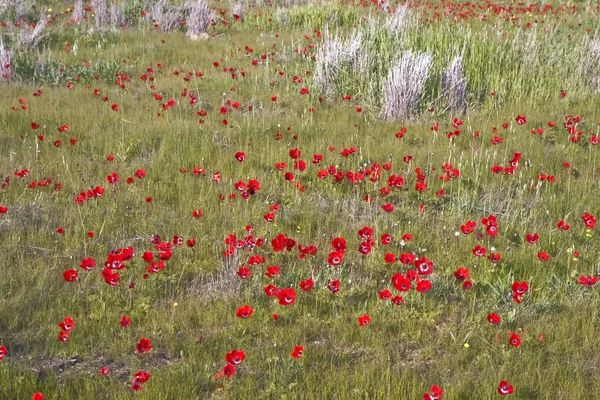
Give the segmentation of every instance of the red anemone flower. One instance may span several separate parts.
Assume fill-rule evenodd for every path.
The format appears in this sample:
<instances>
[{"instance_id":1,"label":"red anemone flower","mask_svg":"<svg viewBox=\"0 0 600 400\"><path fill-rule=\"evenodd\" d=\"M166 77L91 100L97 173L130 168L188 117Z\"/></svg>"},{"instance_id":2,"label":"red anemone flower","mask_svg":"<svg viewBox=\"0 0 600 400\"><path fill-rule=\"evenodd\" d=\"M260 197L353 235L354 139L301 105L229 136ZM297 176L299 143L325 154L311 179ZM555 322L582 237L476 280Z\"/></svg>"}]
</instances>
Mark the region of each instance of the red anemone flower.
<instances>
[{"instance_id":1,"label":"red anemone flower","mask_svg":"<svg viewBox=\"0 0 600 400\"><path fill-rule=\"evenodd\" d=\"M501 381L498 388L498 393L501 395L508 395L513 393L514 391L513 386L511 385L506 381Z\"/></svg>"},{"instance_id":2,"label":"red anemone flower","mask_svg":"<svg viewBox=\"0 0 600 400\"><path fill-rule=\"evenodd\" d=\"M74 326L75 323L69 316L65 317L64 321L62 321L58 324L62 331L71 331Z\"/></svg>"},{"instance_id":3,"label":"red anemone flower","mask_svg":"<svg viewBox=\"0 0 600 400\"><path fill-rule=\"evenodd\" d=\"M359 317L358 318L358 323L361 327L366 325L370 323L371 321L370 317L368 315L364 315Z\"/></svg>"},{"instance_id":4,"label":"red anemone flower","mask_svg":"<svg viewBox=\"0 0 600 400\"><path fill-rule=\"evenodd\" d=\"M236 316L240 318L246 319L250 317L253 313L254 310L248 305L247 305L240 307L236 312Z\"/></svg>"},{"instance_id":5,"label":"red anemone flower","mask_svg":"<svg viewBox=\"0 0 600 400\"><path fill-rule=\"evenodd\" d=\"M339 292L340 288L340 281L338 280L333 280L329 282L328 287L328 288L331 292L335 294L335 293Z\"/></svg>"},{"instance_id":6,"label":"red anemone flower","mask_svg":"<svg viewBox=\"0 0 600 400\"><path fill-rule=\"evenodd\" d=\"M92 257L89 257L89 258L82 260L81 265L80 263L80 268L84 269L84 270L88 271L92 270L95 266L96 265L95 262Z\"/></svg>"},{"instance_id":7,"label":"red anemone flower","mask_svg":"<svg viewBox=\"0 0 600 400\"><path fill-rule=\"evenodd\" d=\"M489 314L487 317L488 322L494 325L495 325L501 322L501 317L495 313L491 313L493 314Z\"/></svg>"},{"instance_id":8,"label":"red anemone flower","mask_svg":"<svg viewBox=\"0 0 600 400\"><path fill-rule=\"evenodd\" d=\"M304 350L303 346L295 346L291 354L292 357L295 358L300 358L303 356L303 352Z\"/></svg>"},{"instance_id":9,"label":"red anemone flower","mask_svg":"<svg viewBox=\"0 0 600 400\"><path fill-rule=\"evenodd\" d=\"M265 293L269 297L273 297L277 295L277 289L274 285L270 284L263 289Z\"/></svg>"},{"instance_id":10,"label":"red anemone flower","mask_svg":"<svg viewBox=\"0 0 600 400\"><path fill-rule=\"evenodd\" d=\"M509 342L513 347L517 347L520 346L521 342L521 339L516 333L512 332L510 338L509 337Z\"/></svg>"},{"instance_id":11,"label":"red anemone flower","mask_svg":"<svg viewBox=\"0 0 600 400\"><path fill-rule=\"evenodd\" d=\"M244 351L240 350L232 350L231 352L227 353L225 358L227 362L231 365L238 365L244 360L246 355L245 355Z\"/></svg>"},{"instance_id":12,"label":"red anemone flower","mask_svg":"<svg viewBox=\"0 0 600 400\"><path fill-rule=\"evenodd\" d=\"M432 285L430 281L426 280L422 280L417 283L416 290L420 292L421 293L425 293L431 289Z\"/></svg>"},{"instance_id":13,"label":"red anemone flower","mask_svg":"<svg viewBox=\"0 0 600 400\"><path fill-rule=\"evenodd\" d=\"M287 306L294 304L295 300L295 298L297 294L293 288L289 288L287 289L279 289L277 293L278 300L280 305Z\"/></svg>"},{"instance_id":14,"label":"red anemone flower","mask_svg":"<svg viewBox=\"0 0 600 400\"><path fill-rule=\"evenodd\" d=\"M528 291L529 287L527 282L523 281L524 282L514 282L512 285L511 290L512 288L513 293L517 294L522 295Z\"/></svg>"},{"instance_id":15,"label":"red anemone flower","mask_svg":"<svg viewBox=\"0 0 600 400\"><path fill-rule=\"evenodd\" d=\"M77 280L78 276L78 274L76 270L75 269L71 269L63 272L63 277L66 282L74 282Z\"/></svg>"},{"instance_id":16,"label":"red anemone flower","mask_svg":"<svg viewBox=\"0 0 600 400\"><path fill-rule=\"evenodd\" d=\"M300 286L301 290L305 292L309 292L314 286L314 282L312 278L307 278L309 279L300 281Z\"/></svg>"},{"instance_id":17,"label":"red anemone flower","mask_svg":"<svg viewBox=\"0 0 600 400\"><path fill-rule=\"evenodd\" d=\"M228 378L232 376L235 372L235 368L233 365L229 364L223 368L223 372Z\"/></svg>"},{"instance_id":18,"label":"red anemone flower","mask_svg":"<svg viewBox=\"0 0 600 400\"><path fill-rule=\"evenodd\" d=\"M236 273L241 279L245 279L249 278L252 274L252 271L249 270L249 267L245 266L241 266Z\"/></svg>"},{"instance_id":19,"label":"red anemone flower","mask_svg":"<svg viewBox=\"0 0 600 400\"><path fill-rule=\"evenodd\" d=\"M0 360L2 360L8 353L7 348L3 345L1 346L0 347Z\"/></svg>"},{"instance_id":20,"label":"red anemone flower","mask_svg":"<svg viewBox=\"0 0 600 400\"><path fill-rule=\"evenodd\" d=\"M58 340L62 342L66 342L68 339L70 335L70 331L62 331L59 333Z\"/></svg>"},{"instance_id":21,"label":"red anemone flower","mask_svg":"<svg viewBox=\"0 0 600 400\"><path fill-rule=\"evenodd\" d=\"M243 152L238 152L235 154L235 158L240 162L243 162L245 160L246 156L247 155Z\"/></svg>"},{"instance_id":22,"label":"red anemone flower","mask_svg":"<svg viewBox=\"0 0 600 400\"><path fill-rule=\"evenodd\" d=\"M394 295L387 289L382 290L384 291L379 292L379 298L384 301L389 300Z\"/></svg>"},{"instance_id":23,"label":"red anemone flower","mask_svg":"<svg viewBox=\"0 0 600 400\"><path fill-rule=\"evenodd\" d=\"M151 342L150 340L146 338L142 338L138 344L136 344L136 348L139 353L144 353L149 351L152 349Z\"/></svg>"},{"instance_id":24,"label":"red anemone flower","mask_svg":"<svg viewBox=\"0 0 600 400\"><path fill-rule=\"evenodd\" d=\"M599 278L598 276L580 276L578 283L579 284L589 288L593 286L598 282Z\"/></svg>"}]
</instances>

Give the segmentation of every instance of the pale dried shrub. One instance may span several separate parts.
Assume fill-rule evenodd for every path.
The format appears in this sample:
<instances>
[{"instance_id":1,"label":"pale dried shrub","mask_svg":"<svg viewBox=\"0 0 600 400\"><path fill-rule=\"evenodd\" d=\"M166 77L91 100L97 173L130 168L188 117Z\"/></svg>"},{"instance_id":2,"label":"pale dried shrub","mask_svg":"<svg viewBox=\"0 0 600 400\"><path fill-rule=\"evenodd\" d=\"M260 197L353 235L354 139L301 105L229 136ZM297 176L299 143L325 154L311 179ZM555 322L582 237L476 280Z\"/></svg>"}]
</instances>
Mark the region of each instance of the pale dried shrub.
<instances>
[{"instance_id":1,"label":"pale dried shrub","mask_svg":"<svg viewBox=\"0 0 600 400\"><path fill-rule=\"evenodd\" d=\"M19 34L17 44L19 48L23 48L32 49L37 48L41 41L47 34L45 31L48 22L42 16L38 22L38 23L33 26L29 25L25 25L19 30Z\"/></svg>"},{"instance_id":2,"label":"pale dried shrub","mask_svg":"<svg viewBox=\"0 0 600 400\"><path fill-rule=\"evenodd\" d=\"M358 68L364 64L361 50L363 46L362 39L362 32L355 29L349 38L345 39L338 35L330 35L327 27L325 30L323 42L316 55L315 74L315 80L320 87L326 94L331 95L335 92L335 84L341 71L345 68Z\"/></svg>"},{"instance_id":3,"label":"pale dried shrub","mask_svg":"<svg viewBox=\"0 0 600 400\"><path fill-rule=\"evenodd\" d=\"M110 14L110 20L112 25L117 27L120 26L124 25L126 20L124 9L124 4L118 5L114 2L111 3Z\"/></svg>"},{"instance_id":4,"label":"pale dried shrub","mask_svg":"<svg viewBox=\"0 0 600 400\"><path fill-rule=\"evenodd\" d=\"M596 91L600 91L600 39L595 38L589 41L587 45L587 56L584 63L585 65L585 73L590 83L592 88Z\"/></svg>"},{"instance_id":5,"label":"pale dried shrub","mask_svg":"<svg viewBox=\"0 0 600 400\"><path fill-rule=\"evenodd\" d=\"M391 37L397 38L403 43L407 34L413 26L415 20L412 16L408 8L404 6L398 6L393 14L392 13L385 23L385 27L388 31Z\"/></svg>"},{"instance_id":6,"label":"pale dried shrub","mask_svg":"<svg viewBox=\"0 0 600 400\"><path fill-rule=\"evenodd\" d=\"M234 18L238 19L242 22L244 20L245 8L244 4L240 3L241 2L237 2L232 5L231 9L231 13L234 17Z\"/></svg>"},{"instance_id":7,"label":"pale dried shrub","mask_svg":"<svg viewBox=\"0 0 600 400\"><path fill-rule=\"evenodd\" d=\"M183 19L183 10L181 6L171 4L165 0L160 0L151 6L150 13L151 18L156 21L160 30L166 32L170 32L179 28L181 20Z\"/></svg>"},{"instance_id":8,"label":"pale dried shrub","mask_svg":"<svg viewBox=\"0 0 600 400\"><path fill-rule=\"evenodd\" d=\"M92 6L94 14L95 21L95 25L97 30L101 30L108 24L109 20L108 9L107 10L106 0L92 0Z\"/></svg>"},{"instance_id":9,"label":"pale dried shrub","mask_svg":"<svg viewBox=\"0 0 600 400\"><path fill-rule=\"evenodd\" d=\"M3 42L0 40L0 81L4 81L11 80L13 76L13 69L11 63L11 52L5 47Z\"/></svg>"},{"instance_id":10,"label":"pale dried shrub","mask_svg":"<svg viewBox=\"0 0 600 400\"><path fill-rule=\"evenodd\" d=\"M289 17L288 12L286 8L278 7L275 12L275 18L277 22L286 27L289 23Z\"/></svg>"},{"instance_id":11,"label":"pale dried shrub","mask_svg":"<svg viewBox=\"0 0 600 400\"><path fill-rule=\"evenodd\" d=\"M16 21L19 22L25 21L28 19L27 10L31 8L31 3L27 2L19 1L15 1L14 4Z\"/></svg>"},{"instance_id":12,"label":"pale dried shrub","mask_svg":"<svg viewBox=\"0 0 600 400\"><path fill-rule=\"evenodd\" d=\"M384 84L384 109L381 117L387 120L397 120L408 119L414 116L427 78L432 64L432 56L427 52L414 55L409 51L404 51L399 59L390 68Z\"/></svg>"},{"instance_id":13,"label":"pale dried shrub","mask_svg":"<svg viewBox=\"0 0 600 400\"><path fill-rule=\"evenodd\" d=\"M79 23L83 21L85 16L84 11L83 3L82 0L77 0L74 5L73 12L73 20L78 23Z\"/></svg>"},{"instance_id":14,"label":"pale dried shrub","mask_svg":"<svg viewBox=\"0 0 600 400\"><path fill-rule=\"evenodd\" d=\"M455 113L464 113L467 109L467 81L464 75L462 64L462 54L453 59L448 66L442 73L442 94L449 110Z\"/></svg>"},{"instance_id":15,"label":"pale dried shrub","mask_svg":"<svg viewBox=\"0 0 600 400\"><path fill-rule=\"evenodd\" d=\"M212 15L208 3L203 0L197 0L196 2L187 2L188 15L186 23L187 27L187 36L191 39L195 40L199 39L208 38L208 29L211 23L211 19L215 19L217 17Z\"/></svg>"}]
</instances>

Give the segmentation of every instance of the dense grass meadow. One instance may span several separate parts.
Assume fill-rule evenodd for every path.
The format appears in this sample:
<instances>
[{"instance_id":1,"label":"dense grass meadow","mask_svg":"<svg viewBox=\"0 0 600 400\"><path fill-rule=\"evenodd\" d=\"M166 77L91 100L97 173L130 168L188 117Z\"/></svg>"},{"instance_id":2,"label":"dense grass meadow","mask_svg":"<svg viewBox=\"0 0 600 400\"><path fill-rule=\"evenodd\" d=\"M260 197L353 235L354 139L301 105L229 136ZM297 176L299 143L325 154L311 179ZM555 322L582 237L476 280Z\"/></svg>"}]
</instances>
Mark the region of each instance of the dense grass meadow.
<instances>
[{"instance_id":1,"label":"dense grass meadow","mask_svg":"<svg viewBox=\"0 0 600 400\"><path fill-rule=\"evenodd\" d=\"M0 9L0 399L546 399L600 399L600 283L600 243L596 218L600 212L600 2L529 3L504 0L379 2L366 0L315 2L287 0L197 1L3 1Z\"/></svg>"}]
</instances>

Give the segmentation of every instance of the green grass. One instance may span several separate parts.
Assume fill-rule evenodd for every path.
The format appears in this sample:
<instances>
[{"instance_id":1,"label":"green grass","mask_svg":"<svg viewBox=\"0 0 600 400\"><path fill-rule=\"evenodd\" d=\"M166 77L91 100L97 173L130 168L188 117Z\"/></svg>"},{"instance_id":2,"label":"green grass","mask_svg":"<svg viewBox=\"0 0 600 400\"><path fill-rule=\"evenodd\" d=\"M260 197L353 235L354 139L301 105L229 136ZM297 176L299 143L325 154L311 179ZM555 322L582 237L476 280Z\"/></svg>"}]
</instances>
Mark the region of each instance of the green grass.
<instances>
[{"instance_id":1,"label":"green grass","mask_svg":"<svg viewBox=\"0 0 600 400\"><path fill-rule=\"evenodd\" d=\"M458 137L447 139L455 115L445 112L442 103L424 101L420 116L413 121L385 122L378 118L381 102L361 91L366 81L384 76L356 76L343 82L338 94L354 96L351 101L321 97L310 72L322 38L314 37L328 15L319 4L290 7L288 27L268 18L277 6L250 9L244 22L215 27L213 38L191 43L182 31L166 34L143 25L80 37L85 27L64 26L70 17L58 12L40 50L15 54L16 81L1 83L0 181L11 180L0 194L0 205L9 208L0 218L0 342L9 352L0 363L0 399L26 399L41 391L47 399L362 398L422 398L432 385L441 386L447 399L494 399L502 379L513 384L517 399L598 398L598 288L578 285L579 276L600 274L600 252L597 229L586 229L580 217L586 212L598 216L600 161L590 138L599 133L600 98L579 69L563 69L574 62L561 56L572 45L572 53L582 55L587 26L597 30L596 15L581 10L569 15L567 24L581 22L581 27L536 37L537 51L554 50L547 76L539 74L513 48L518 29L514 22L490 16L490 21L452 22L453 13L437 25L422 21L409 35L407 48L431 51L436 58L433 77L443 69L452 51L466 43L470 107ZM390 281L395 272L407 273L409 266L383 262L385 253L412 253L434 260L431 291L397 293ZM144 251L156 251L149 240L153 234L168 242L176 235L185 238L163 270L145 279ZM109 251L132 246L136 255L121 272L118 287L107 286L100 274ZM335 165L338 171L363 171L375 164L392 163L377 182L319 179L317 172ZM357 17L384 18L377 10L338 4L337 28L348 34ZM250 224L254 238L265 238L265 246L226 257L225 238L232 233L243 239ZM303 246L318 245L317 255L298 259L298 250L273 252L270 241L282 232ZM262 291L268 283L298 291L295 304L285 308ZM225 354L236 348L247 355L231 378L214 378L226 365ZM330 267L326 261L335 237L345 237L349 246L340 267ZM356 251L363 240L356 233L365 226L373 227L376 244L366 257ZM255 253L266 258L245 281L234 272ZM581 141L572 144L564 125L566 115L580 116ZM261 189L245 201L234 187L234 182L260 180ZM500 46L475 36L493 29L496 22L509 36ZM507 166L516 151L523 155L514 175L491 173L492 165ZM384 198L379 194L391 174L404 176L405 185ZM452 274L460 266L470 269L473 288L465 291ZM512 301L511 284L527 280L530 288L520 305ZM492 214L498 218L499 236L489 238L479 220ZM58 342L59 323L68 315L76 322L68 341ZM150 371L151 377L138 394L130 388L135 371ZM503 256L497 264L471 254L477 244ZM104 195L77 205L74 198L97 185L105 188ZM295 170L288 151L299 147L308 166L305 172ZM377 293L386 288L405 297L402 306L380 300ZM445 162L460 170L460 176L447 182L439 180ZM427 191L416 192L416 167L426 174ZM143 337L151 339L152 351L138 355L135 345ZM255 311L249 320L236 317L235 310L248 303ZM298 281L312 277L316 285L310 293L301 292ZM459 229L468 219L478 222L475 232L466 236ZM281 273L274 280L263 276L267 265L279 265ZM381 38L379 56L393 57L392 45ZM282 206L272 223L263 218L273 203ZM77 269L79 281L65 283L62 271ZM439 97L439 82L432 78L426 96ZM218 112L229 100L242 104L224 116ZM340 293L332 294L326 287L333 278L341 281ZM88 256L97 262L89 273L78 266ZM503 318L499 325L490 325L485 318L494 311ZM522 345L511 347L508 332L518 332ZM65 52L65 42L78 39L78 52ZM296 360L289 355L295 346L304 346L304 356ZM556 11L545 23L558 23L568 13ZM126 182L140 167L148 173L143 179ZM118 71L130 78L121 89L115 82ZM526 243L527 232L541 235L537 245ZM357 317L369 314L371 324L359 328ZM388 247L378 242L385 232L394 238ZM34 64L38 56L47 64L42 75ZM555 183L537 180L540 173L557 177ZM106 176L116 171L119 183L109 186ZM304 190L283 178L291 171ZM53 179L46 187L28 188L28 184ZM193 105L182 94L185 87L198 101ZM560 219L572 226L566 233L556 227ZM139 79L153 67L155 81ZM343 158L341 150L356 147L357 153ZM323 154L323 163L312 165L313 154ZM242 164L233 157L240 150L247 154ZM31 174L20 179L13 174L26 168ZM132 323L125 329L119 323L124 314ZM494 52L504 54L505 62L489 58ZM539 261L537 252L549 253L550 261ZM516 115L526 115L527 124L517 125ZM173 99L177 104L166 111L160 106ZM498 146L490 143L495 134L504 138ZM396 207L391 214L381 208L388 202ZM98 374L104 365L112 370L107 377ZM404 126L408 130L401 140L394 136ZM200 208L204 216L195 220L191 212ZM195 248L184 245L188 238L196 238ZM405 233L414 235L411 242L401 242ZM298 94L303 86L312 89L309 95ZM194 167L202 167L206 174L194 175ZM57 11L69 6L49 3ZM414 9L423 20L423 5ZM307 47L305 57L293 51ZM254 22L248 14L263 13ZM67 133L56 129L68 123ZM305 80L294 84L294 74ZM543 127L544 135L530 133ZM437 120L439 131L429 129Z\"/></svg>"}]
</instances>

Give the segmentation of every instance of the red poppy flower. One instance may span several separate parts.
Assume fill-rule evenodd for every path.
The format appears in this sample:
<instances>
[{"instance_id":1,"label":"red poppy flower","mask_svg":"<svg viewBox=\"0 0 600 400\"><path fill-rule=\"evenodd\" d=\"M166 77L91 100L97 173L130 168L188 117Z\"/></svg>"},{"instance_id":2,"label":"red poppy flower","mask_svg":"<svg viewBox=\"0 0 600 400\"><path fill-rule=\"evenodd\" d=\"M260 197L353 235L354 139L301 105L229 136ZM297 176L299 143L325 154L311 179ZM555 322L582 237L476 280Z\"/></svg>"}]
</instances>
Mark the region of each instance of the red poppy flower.
<instances>
[{"instance_id":1,"label":"red poppy flower","mask_svg":"<svg viewBox=\"0 0 600 400\"><path fill-rule=\"evenodd\" d=\"M525 116L517 115L516 120L516 122L520 125L526 124L527 120Z\"/></svg>"},{"instance_id":2,"label":"red poppy flower","mask_svg":"<svg viewBox=\"0 0 600 400\"><path fill-rule=\"evenodd\" d=\"M404 292L409 291L411 287L411 281L407 276L406 278L401 274L400 273L396 273L392 278L392 283L395 289L399 291Z\"/></svg>"},{"instance_id":3,"label":"red poppy flower","mask_svg":"<svg viewBox=\"0 0 600 400\"><path fill-rule=\"evenodd\" d=\"M419 275L428 275L432 273L434 265L432 261L423 256L421 259L415 261L415 266Z\"/></svg>"},{"instance_id":4,"label":"red poppy flower","mask_svg":"<svg viewBox=\"0 0 600 400\"><path fill-rule=\"evenodd\" d=\"M227 362L231 365L238 365L244 360L246 355L245 355L244 351L240 350L232 350L231 352L227 353L225 358Z\"/></svg>"},{"instance_id":5,"label":"red poppy flower","mask_svg":"<svg viewBox=\"0 0 600 400\"><path fill-rule=\"evenodd\" d=\"M384 301L389 300L394 295L387 289L382 290L384 291L379 292L379 298Z\"/></svg>"},{"instance_id":6,"label":"red poppy flower","mask_svg":"<svg viewBox=\"0 0 600 400\"><path fill-rule=\"evenodd\" d=\"M501 317L495 313L491 313L493 314L489 314L487 317L488 322L494 325L495 325L501 322Z\"/></svg>"},{"instance_id":7,"label":"red poppy flower","mask_svg":"<svg viewBox=\"0 0 600 400\"><path fill-rule=\"evenodd\" d=\"M501 381L498 388L498 393L502 395L506 395L513 394L514 390L512 385L511 385L506 381Z\"/></svg>"},{"instance_id":8,"label":"red poppy flower","mask_svg":"<svg viewBox=\"0 0 600 400\"><path fill-rule=\"evenodd\" d=\"M343 261L343 257L344 253L343 251L334 251L329 254L328 259L328 263L332 266L336 266L340 265Z\"/></svg>"},{"instance_id":9,"label":"red poppy flower","mask_svg":"<svg viewBox=\"0 0 600 400\"><path fill-rule=\"evenodd\" d=\"M361 327L366 325L370 323L371 321L370 317L368 315L364 315L359 317L358 318L358 323Z\"/></svg>"},{"instance_id":10,"label":"red poppy flower","mask_svg":"<svg viewBox=\"0 0 600 400\"><path fill-rule=\"evenodd\" d=\"M560 220L557 225L558 229L564 231L566 231L570 229L570 225L566 224L563 220Z\"/></svg>"},{"instance_id":11,"label":"red poppy flower","mask_svg":"<svg viewBox=\"0 0 600 400\"><path fill-rule=\"evenodd\" d=\"M339 292L341 283L340 282L339 280L333 280L328 283L328 288L332 293L336 294L335 293Z\"/></svg>"},{"instance_id":12,"label":"red poppy flower","mask_svg":"<svg viewBox=\"0 0 600 400\"><path fill-rule=\"evenodd\" d=\"M384 245L389 245L392 241L392 237L388 234L387 233L381 236L381 244Z\"/></svg>"},{"instance_id":13,"label":"red poppy flower","mask_svg":"<svg viewBox=\"0 0 600 400\"><path fill-rule=\"evenodd\" d=\"M307 278L309 279L300 281L300 286L301 290L305 292L309 292L314 286L314 282L312 278Z\"/></svg>"},{"instance_id":14,"label":"red poppy flower","mask_svg":"<svg viewBox=\"0 0 600 400\"><path fill-rule=\"evenodd\" d=\"M113 111L118 111L119 109L119 108L118 104L113 104L111 107Z\"/></svg>"},{"instance_id":15,"label":"red poppy flower","mask_svg":"<svg viewBox=\"0 0 600 400\"><path fill-rule=\"evenodd\" d=\"M247 155L243 152L238 152L235 154L235 158L240 162L243 162L245 160L246 156Z\"/></svg>"},{"instance_id":16,"label":"red poppy flower","mask_svg":"<svg viewBox=\"0 0 600 400\"><path fill-rule=\"evenodd\" d=\"M548 261L550 258L550 256L545 252L538 252L538 258L542 261Z\"/></svg>"},{"instance_id":17,"label":"red poppy flower","mask_svg":"<svg viewBox=\"0 0 600 400\"><path fill-rule=\"evenodd\" d=\"M517 347L520 346L521 342L521 339L516 333L512 332L510 338L509 337L509 342L513 347Z\"/></svg>"},{"instance_id":18,"label":"red poppy flower","mask_svg":"<svg viewBox=\"0 0 600 400\"><path fill-rule=\"evenodd\" d=\"M236 316L240 318L246 319L250 317L253 313L254 310L248 305L247 305L240 307L236 312Z\"/></svg>"},{"instance_id":19,"label":"red poppy flower","mask_svg":"<svg viewBox=\"0 0 600 400\"><path fill-rule=\"evenodd\" d=\"M252 274L252 273L247 266L242 266L244 267L240 267L236 273L240 278L245 279L249 278Z\"/></svg>"},{"instance_id":20,"label":"red poppy flower","mask_svg":"<svg viewBox=\"0 0 600 400\"><path fill-rule=\"evenodd\" d=\"M530 233L526 234L526 238L527 242L532 243L530 244L535 244L537 243L539 239L539 233L529 234Z\"/></svg>"},{"instance_id":21,"label":"red poppy flower","mask_svg":"<svg viewBox=\"0 0 600 400\"><path fill-rule=\"evenodd\" d=\"M401 255L400 253L399 260L400 262L405 265L410 265L414 263L415 263L415 255L410 253L402 253Z\"/></svg>"},{"instance_id":22,"label":"red poppy flower","mask_svg":"<svg viewBox=\"0 0 600 400\"><path fill-rule=\"evenodd\" d=\"M0 347L0 362L8 353L7 348L3 345L1 346Z\"/></svg>"},{"instance_id":23,"label":"red poppy flower","mask_svg":"<svg viewBox=\"0 0 600 400\"><path fill-rule=\"evenodd\" d=\"M454 273L455 278L462 281L462 280L469 279L470 275L470 270L466 269L462 267L459 267Z\"/></svg>"},{"instance_id":24,"label":"red poppy flower","mask_svg":"<svg viewBox=\"0 0 600 400\"><path fill-rule=\"evenodd\" d=\"M370 243L368 242L364 242L359 245L359 249L358 250L361 254L366 255L370 253L372 249L372 247Z\"/></svg>"},{"instance_id":25,"label":"red poppy flower","mask_svg":"<svg viewBox=\"0 0 600 400\"><path fill-rule=\"evenodd\" d=\"M235 372L235 368L233 365L229 364L223 368L223 372L228 378L232 376Z\"/></svg>"},{"instance_id":26,"label":"red poppy flower","mask_svg":"<svg viewBox=\"0 0 600 400\"><path fill-rule=\"evenodd\" d=\"M131 319L125 316L122 316L120 323L122 327L128 327L130 325Z\"/></svg>"},{"instance_id":27,"label":"red poppy flower","mask_svg":"<svg viewBox=\"0 0 600 400\"><path fill-rule=\"evenodd\" d=\"M580 218L583 220L586 227L587 228L593 229L595 227L596 221L595 217L588 212L587 212Z\"/></svg>"},{"instance_id":28,"label":"red poppy flower","mask_svg":"<svg viewBox=\"0 0 600 400\"><path fill-rule=\"evenodd\" d=\"M399 295L395 296L390 300L396 305L399 305L403 303L403 299L402 296L397 296Z\"/></svg>"},{"instance_id":29,"label":"red poppy flower","mask_svg":"<svg viewBox=\"0 0 600 400\"><path fill-rule=\"evenodd\" d=\"M277 293L278 301L279 299L279 304L284 306L288 306L294 303L295 302L295 298L297 294L293 288L289 288L287 289L279 289Z\"/></svg>"},{"instance_id":30,"label":"red poppy flower","mask_svg":"<svg viewBox=\"0 0 600 400\"><path fill-rule=\"evenodd\" d=\"M88 271L92 270L95 266L96 265L95 262L92 257L89 257L89 258L82 260L81 265L80 263L80 268L84 269L84 270Z\"/></svg>"},{"instance_id":31,"label":"red poppy flower","mask_svg":"<svg viewBox=\"0 0 600 400\"><path fill-rule=\"evenodd\" d=\"M501 255L498 253L490 253L490 254L488 257L489 261L495 264L501 260Z\"/></svg>"},{"instance_id":32,"label":"red poppy flower","mask_svg":"<svg viewBox=\"0 0 600 400\"><path fill-rule=\"evenodd\" d=\"M265 293L266 293L268 297L273 297L277 295L277 289L274 285L270 284L263 289Z\"/></svg>"},{"instance_id":33,"label":"red poppy flower","mask_svg":"<svg viewBox=\"0 0 600 400\"><path fill-rule=\"evenodd\" d=\"M7 214L8 208L4 206L0 206L0 214L5 214L6 212Z\"/></svg>"},{"instance_id":34,"label":"red poppy flower","mask_svg":"<svg viewBox=\"0 0 600 400\"><path fill-rule=\"evenodd\" d=\"M279 274L279 267L277 266L269 266L267 267L267 271L265 274L267 277L272 278Z\"/></svg>"},{"instance_id":35,"label":"red poppy flower","mask_svg":"<svg viewBox=\"0 0 600 400\"><path fill-rule=\"evenodd\" d=\"M134 375L134 382L139 383L137 384L142 384L146 383L149 379L150 378L150 374L147 372L141 371L137 371Z\"/></svg>"},{"instance_id":36,"label":"red poppy flower","mask_svg":"<svg viewBox=\"0 0 600 400\"><path fill-rule=\"evenodd\" d=\"M99 372L100 375L102 376L106 376L108 375L110 371L108 367L102 367Z\"/></svg>"},{"instance_id":37,"label":"red poppy flower","mask_svg":"<svg viewBox=\"0 0 600 400\"><path fill-rule=\"evenodd\" d=\"M70 335L70 331L61 331L58 336L58 340L62 342L66 342L68 339Z\"/></svg>"},{"instance_id":38,"label":"red poppy flower","mask_svg":"<svg viewBox=\"0 0 600 400\"><path fill-rule=\"evenodd\" d=\"M302 357L304 349L303 346L295 346L291 354L292 357L297 359Z\"/></svg>"},{"instance_id":39,"label":"red poppy flower","mask_svg":"<svg viewBox=\"0 0 600 400\"><path fill-rule=\"evenodd\" d=\"M385 203L387 204L382 205L382 209L385 211L390 213L394 211L395 207L390 203Z\"/></svg>"},{"instance_id":40,"label":"red poppy flower","mask_svg":"<svg viewBox=\"0 0 600 400\"><path fill-rule=\"evenodd\" d=\"M63 272L63 277L66 282L74 282L77 280L78 276L78 274L76 270L75 269L71 269Z\"/></svg>"},{"instance_id":41,"label":"red poppy flower","mask_svg":"<svg viewBox=\"0 0 600 400\"><path fill-rule=\"evenodd\" d=\"M65 317L64 321L62 321L58 324L62 331L71 331L74 326L75 323L69 316Z\"/></svg>"},{"instance_id":42,"label":"red poppy flower","mask_svg":"<svg viewBox=\"0 0 600 400\"><path fill-rule=\"evenodd\" d=\"M465 224L460 226L460 230L466 235L473 233L477 224L475 221L470 221L470 220L465 223Z\"/></svg>"},{"instance_id":43,"label":"red poppy flower","mask_svg":"<svg viewBox=\"0 0 600 400\"><path fill-rule=\"evenodd\" d=\"M432 285L430 281L426 280L422 280L417 283L416 290L420 292L421 293L425 293L431 289Z\"/></svg>"},{"instance_id":44,"label":"red poppy flower","mask_svg":"<svg viewBox=\"0 0 600 400\"><path fill-rule=\"evenodd\" d=\"M481 246L477 245L472 250L473 255L480 257L482 257L486 255L487 249Z\"/></svg>"},{"instance_id":45,"label":"red poppy flower","mask_svg":"<svg viewBox=\"0 0 600 400\"><path fill-rule=\"evenodd\" d=\"M589 288L593 286L598 282L599 278L598 276L580 276L578 283L579 284Z\"/></svg>"},{"instance_id":46,"label":"red poppy flower","mask_svg":"<svg viewBox=\"0 0 600 400\"><path fill-rule=\"evenodd\" d=\"M425 393L424 399L438 400L439 399L443 396L443 390L436 385L433 385L430 389L429 393ZM425 397L428 396L430 397Z\"/></svg>"},{"instance_id":47,"label":"red poppy flower","mask_svg":"<svg viewBox=\"0 0 600 400\"><path fill-rule=\"evenodd\" d=\"M150 340L146 338L142 338L138 344L136 344L136 348L139 353L144 353L149 351L152 349L151 342Z\"/></svg>"},{"instance_id":48,"label":"red poppy flower","mask_svg":"<svg viewBox=\"0 0 600 400\"><path fill-rule=\"evenodd\" d=\"M199 210L194 210L192 213L193 217L197 219L203 216L203 211L198 209Z\"/></svg>"},{"instance_id":49,"label":"red poppy flower","mask_svg":"<svg viewBox=\"0 0 600 400\"><path fill-rule=\"evenodd\" d=\"M524 282L514 282L512 285L511 290L512 288L513 293L517 294L522 295L528 291L529 287L527 282L523 281Z\"/></svg>"},{"instance_id":50,"label":"red poppy flower","mask_svg":"<svg viewBox=\"0 0 600 400\"><path fill-rule=\"evenodd\" d=\"M32 397L32 400L44 400L44 396L43 393L39 392L35 393L34 393Z\"/></svg>"}]
</instances>

